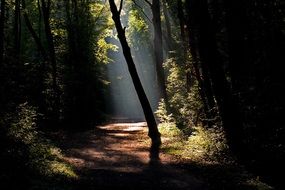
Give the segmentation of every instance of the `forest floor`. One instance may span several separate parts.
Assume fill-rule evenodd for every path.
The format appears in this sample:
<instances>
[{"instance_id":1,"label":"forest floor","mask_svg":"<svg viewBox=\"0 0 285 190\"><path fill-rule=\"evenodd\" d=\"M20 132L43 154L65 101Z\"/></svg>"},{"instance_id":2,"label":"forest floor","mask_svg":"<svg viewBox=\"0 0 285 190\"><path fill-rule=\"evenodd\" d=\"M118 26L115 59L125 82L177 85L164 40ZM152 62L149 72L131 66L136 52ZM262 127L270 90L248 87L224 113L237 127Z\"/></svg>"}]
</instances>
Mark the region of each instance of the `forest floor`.
<instances>
[{"instance_id":1,"label":"forest floor","mask_svg":"<svg viewBox=\"0 0 285 190\"><path fill-rule=\"evenodd\" d=\"M265 186L251 182L251 176L239 168L231 165L227 166L218 164L211 164L209 165L201 164L180 158L162 151L160 154L160 161L152 162L149 157L149 152L150 142L147 135L146 123L126 123L108 124L103 126L99 126L92 130L73 133L62 131L51 134L64 153L64 160L73 166L79 175L79 179L72 185L74 189L82 189L86 190L93 189L114 189L137 190L142 189L149 190L153 189L190 190L219 189L240 189L244 190L249 189L272 189ZM164 136L161 141L165 141Z\"/></svg>"}]
</instances>

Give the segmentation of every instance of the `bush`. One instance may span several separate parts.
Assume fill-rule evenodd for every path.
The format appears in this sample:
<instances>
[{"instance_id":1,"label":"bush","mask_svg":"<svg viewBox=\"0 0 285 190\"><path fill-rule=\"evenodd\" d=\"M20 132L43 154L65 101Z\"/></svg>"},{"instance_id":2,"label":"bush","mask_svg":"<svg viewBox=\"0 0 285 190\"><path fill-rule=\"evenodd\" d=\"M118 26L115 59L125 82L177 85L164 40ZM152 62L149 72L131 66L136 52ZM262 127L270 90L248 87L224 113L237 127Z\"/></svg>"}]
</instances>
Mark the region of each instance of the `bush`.
<instances>
[{"instance_id":1,"label":"bush","mask_svg":"<svg viewBox=\"0 0 285 190\"><path fill-rule=\"evenodd\" d=\"M198 127L194 127L194 130L191 136L189 136L188 140L187 140L184 153L185 157L188 157L192 159L197 160L201 159L209 161L220 161L218 162L224 161L222 160L227 158L223 156L227 153L228 149L228 147L225 139L226 139L223 131L217 127L216 128L212 128L206 129L200 126L196 126Z\"/></svg>"},{"instance_id":2,"label":"bush","mask_svg":"<svg viewBox=\"0 0 285 190\"><path fill-rule=\"evenodd\" d=\"M45 138L43 133L38 131L37 125L37 121L36 119L38 115L35 108L27 103L24 103L19 105L14 113L8 114L5 117L1 122L1 131L5 131L5 135L6 142L0 153L1 159L4 159L0 166L1 170L0 181L5 178L7 181L11 180L25 180L25 183L31 183L45 178L56 179L55 181L62 179L75 179L78 177L69 165L68 165L62 160L63 156L60 149L54 146L49 140ZM1 174L4 178L1 179Z\"/></svg>"}]
</instances>

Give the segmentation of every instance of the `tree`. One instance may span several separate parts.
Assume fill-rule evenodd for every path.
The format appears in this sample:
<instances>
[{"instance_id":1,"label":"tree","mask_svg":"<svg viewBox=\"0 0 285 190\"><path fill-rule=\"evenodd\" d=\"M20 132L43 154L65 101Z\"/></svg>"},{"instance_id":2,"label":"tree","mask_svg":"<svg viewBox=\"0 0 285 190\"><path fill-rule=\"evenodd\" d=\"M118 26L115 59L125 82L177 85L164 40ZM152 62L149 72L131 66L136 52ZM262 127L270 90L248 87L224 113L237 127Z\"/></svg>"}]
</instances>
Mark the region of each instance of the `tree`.
<instances>
[{"instance_id":1,"label":"tree","mask_svg":"<svg viewBox=\"0 0 285 190\"><path fill-rule=\"evenodd\" d=\"M158 130L154 115L151 108L150 104L144 90L138 75L131 53L130 48L126 39L125 33L125 29L122 26L120 20L120 15L123 5L123 0L121 0L119 11L114 1L115 0L109 0L109 3L112 14L112 18L115 24L117 31L119 40L120 40L125 58L128 66L129 72L133 81L134 86L140 101L148 126L149 131L148 134L152 141L151 150L151 156L153 156L153 158L158 158L158 154L159 148L161 143L160 134Z\"/></svg>"},{"instance_id":2,"label":"tree","mask_svg":"<svg viewBox=\"0 0 285 190\"><path fill-rule=\"evenodd\" d=\"M14 23L14 36L15 54L18 59L20 55L21 43L21 7L20 9L21 4L20 0L15 0L15 6Z\"/></svg>"},{"instance_id":3,"label":"tree","mask_svg":"<svg viewBox=\"0 0 285 190\"><path fill-rule=\"evenodd\" d=\"M5 0L1 0L1 8L0 23L0 68L2 65L4 53L4 28L5 24L4 26L5 20L5 4L6 4Z\"/></svg>"},{"instance_id":4,"label":"tree","mask_svg":"<svg viewBox=\"0 0 285 190\"><path fill-rule=\"evenodd\" d=\"M158 87L160 88L162 95L163 98L167 98L166 89L165 77L164 73L163 64L163 53L162 36L161 19L160 15L161 11L160 6L160 0L153 0L153 2L151 3L147 0L144 1L150 6L152 12L152 16L153 16L152 20L154 31L154 43L153 41L154 48L154 52L156 68L157 76Z\"/></svg>"},{"instance_id":5,"label":"tree","mask_svg":"<svg viewBox=\"0 0 285 190\"><path fill-rule=\"evenodd\" d=\"M166 1L167 0L162 0L162 6L164 18L165 19L166 33L165 40L167 48L168 46L168 51L172 51L173 49L173 45L174 45L172 36L172 32L170 20L169 10L168 5Z\"/></svg>"},{"instance_id":6,"label":"tree","mask_svg":"<svg viewBox=\"0 0 285 190\"><path fill-rule=\"evenodd\" d=\"M207 0L190 0L186 1L189 11L196 11L196 15L193 16L193 21L196 25L197 35L195 36L198 40L198 45L197 49L199 53L202 69L206 73L202 76L209 76L211 81L211 87L204 88L207 90L213 89L214 96L217 102L219 113L225 130L227 135L227 139L230 146L233 151L239 155L243 152L242 141L242 122L239 113L237 109L237 105L233 98L230 86L226 78L226 75L218 52L218 48L216 42L215 33L212 23L208 7L208 3ZM207 72L204 70L207 69Z\"/></svg>"},{"instance_id":7,"label":"tree","mask_svg":"<svg viewBox=\"0 0 285 190\"><path fill-rule=\"evenodd\" d=\"M51 64L52 70L52 76L53 96L53 115L54 119L58 119L59 115L60 97L60 91L59 87L57 83L57 77L58 73L57 68L56 57L54 41L52 33L52 31L50 23L51 3L51 0L42 0L42 5L41 3L42 9L43 17L46 39L47 39L47 43L49 55L49 60Z\"/></svg>"}]
</instances>

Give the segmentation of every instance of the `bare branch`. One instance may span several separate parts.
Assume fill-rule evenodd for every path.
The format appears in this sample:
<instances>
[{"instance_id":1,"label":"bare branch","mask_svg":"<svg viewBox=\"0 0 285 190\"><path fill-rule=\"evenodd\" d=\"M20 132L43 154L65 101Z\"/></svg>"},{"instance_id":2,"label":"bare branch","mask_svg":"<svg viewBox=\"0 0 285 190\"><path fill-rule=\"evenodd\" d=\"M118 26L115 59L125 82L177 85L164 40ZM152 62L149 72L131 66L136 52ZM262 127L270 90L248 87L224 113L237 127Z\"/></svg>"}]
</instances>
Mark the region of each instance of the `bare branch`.
<instances>
[{"instance_id":1,"label":"bare branch","mask_svg":"<svg viewBox=\"0 0 285 190\"><path fill-rule=\"evenodd\" d=\"M144 16L148 19L150 23L152 23L151 19L147 16L142 7L138 4L137 4L136 0L133 0L133 2L141 11Z\"/></svg>"},{"instance_id":2,"label":"bare branch","mask_svg":"<svg viewBox=\"0 0 285 190\"><path fill-rule=\"evenodd\" d=\"M143 0L151 7L152 7L152 3L149 3L151 2L147 0Z\"/></svg>"},{"instance_id":3,"label":"bare branch","mask_svg":"<svg viewBox=\"0 0 285 190\"><path fill-rule=\"evenodd\" d=\"M123 6L123 0L121 0L120 3L119 11L118 12L120 16Z\"/></svg>"}]
</instances>

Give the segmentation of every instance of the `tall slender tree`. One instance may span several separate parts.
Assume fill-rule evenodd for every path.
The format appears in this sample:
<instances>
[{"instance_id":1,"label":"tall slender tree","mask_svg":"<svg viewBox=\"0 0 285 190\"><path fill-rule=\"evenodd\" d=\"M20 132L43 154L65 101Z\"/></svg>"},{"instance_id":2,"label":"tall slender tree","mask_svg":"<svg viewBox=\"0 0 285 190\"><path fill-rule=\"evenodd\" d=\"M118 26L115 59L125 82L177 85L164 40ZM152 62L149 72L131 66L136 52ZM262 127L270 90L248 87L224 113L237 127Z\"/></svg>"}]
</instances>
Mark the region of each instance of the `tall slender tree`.
<instances>
[{"instance_id":1,"label":"tall slender tree","mask_svg":"<svg viewBox=\"0 0 285 190\"><path fill-rule=\"evenodd\" d=\"M199 25L197 21L200 17L200 10L195 6L195 2L192 2L190 6L189 2L187 5L188 15L188 19L185 18L182 11L178 15L180 22L182 40L186 42L186 38L184 28L186 24L188 32L187 31L188 36L189 46L184 48L190 50L192 61L193 68L199 87L199 94L202 99L206 116L208 120L207 124L210 126L213 124L209 121L213 116L212 111L215 106L215 103L210 80L209 74L209 70L205 62L201 61L200 57L199 46ZM182 1L180 0L178 2L178 8L183 10ZM187 74L190 75L189 71Z\"/></svg>"},{"instance_id":2,"label":"tall slender tree","mask_svg":"<svg viewBox=\"0 0 285 190\"><path fill-rule=\"evenodd\" d=\"M60 96L60 92L59 87L57 83L57 74L58 76L57 69L57 65L56 58L55 47L53 38L52 31L50 23L51 5L51 0L42 0L41 2L43 17L45 32L46 37L47 41L49 55L49 59L51 64L52 70L52 84L54 93L53 111L53 116L56 120L59 115Z\"/></svg>"},{"instance_id":3,"label":"tall slender tree","mask_svg":"<svg viewBox=\"0 0 285 190\"><path fill-rule=\"evenodd\" d=\"M48 62L48 56L39 36L36 32L32 25L32 24L27 13L27 11L25 11L23 13L24 20L27 27L30 33L36 44L39 51L42 55L44 60L44 62ZM26 9L26 1L24 0L22 0L22 6L24 10Z\"/></svg>"},{"instance_id":4,"label":"tall slender tree","mask_svg":"<svg viewBox=\"0 0 285 190\"><path fill-rule=\"evenodd\" d=\"M238 3L234 1L229 1L225 0L224 3L225 7L226 19L226 26L228 35L229 63L230 70L231 74L231 78L233 89L235 94L239 94L238 91L241 90L241 83L244 82L244 77L247 70L246 68L247 66L245 60L245 51L244 53L245 45L245 28L247 20L246 15L246 4L247 4L245 0L240 0Z\"/></svg>"},{"instance_id":5,"label":"tall slender tree","mask_svg":"<svg viewBox=\"0 0 285 190\"><path fill-rule=\"evenodd\" d=\"M173 44L172 32L170 18L168 5L166 0L162 0L162 5L163 13L165 21L166 31L166 38L165 40L167 48L168 46L168 51L169 51L173 50L173 46L174 42Z\"/></svg>"},{"instance_id":6,"label":"tall slender tree","mask_svg":"<svg viewBox=\"0 0 285 190\"><path fill-rule=\"evenodd\" d=\"M149 102L142 85L136 69L135 64L132 57L130 48L127 42L125 34L125 29L122 27L120 19L120 15L122 10L123 4L123 0L121 0L120 7L118 10L117 7L114 1L115 0L109 0L110 8L112 13L112 17L116 27L118 35L118 37L121 43L124 55L128 66L129 72L133 81L134 86L140 101L148 126L149 131L148 134L152 141L151 152L151 156L154 156L154 158L158 158L158 154L160 145L161 143L160 134L158 130L154 115Z\"/></svg>"},{"instance_id":7,"label":"tall slender tree","mask_svg":"<svg viewBox=\"0 0 285 190\"><path fill-rule=\"evenodd\" d=\"M242 135L241 128L242 130L242 123L238 112L236 103L233 98L229 84L220 58L216 41L215 32L213 28L211 19L207 0L187 0L187 6L190 10L194 10L198 13L193 22L197 23L198 34L200 34L196 36L198 39L198 50L202 64L206 66L203 68L207 68L210 70L204 76L210 75L211 80L211 84L218 107L225 131L226 131L228 142L232 150L238 155L242 152L244 148L241 143Z\"/></svg>"},{"instance_id":8,"label":"tall slender tree","mask_svg":"<svg viewBox=\"0 0 285 190\"><path fill-rule=\"evenodd\" d=\"M19 0L15 0L15 9L14 13L15 11L14 18L14 37L15 53L16 57L19 58L21 45L21 6L20 8L21 4L21 1Z\"/></svg>"},{"instance_id":9,"label":"tall slender tree","mask_svg":"<svg viewBox=\"0 0 285 190\"><path fill-rule=\"evenodd\" d=\"M152 3L150 1L146 0L144 1L150 6L152 13L152 20L154 31L154 40L153 44L154 48L154 52L156 68L157 78L158 86L162 94L160 95L164 98L167 98L166 90L166 86L164 70L163 65L163 47L161 21L161 14L160 16L161 11L160 0L153 0Z\"/></svg>"},{"instance_id":10,"label":"tall slender tree","mask_svg":"<svg viewBox=\"0 0 285 190\"><path fill-rule=\"evenodd\" d=\"M5 0L1 0L1 8L0 23L0 67L2 66L4 53L4 31L5 23L4 25L5 21L5 11L6 7L5 9L6 4Z\"/></svg>"}]
</instances>

